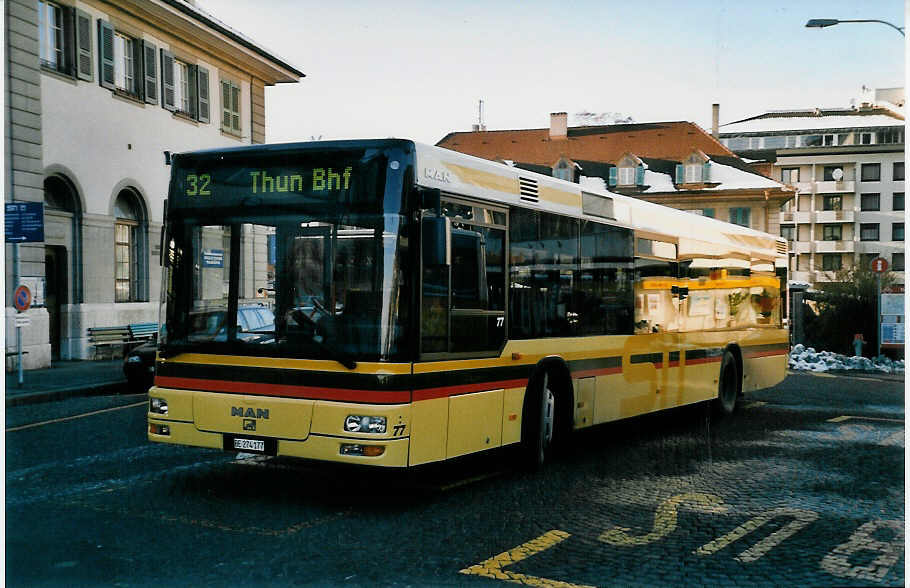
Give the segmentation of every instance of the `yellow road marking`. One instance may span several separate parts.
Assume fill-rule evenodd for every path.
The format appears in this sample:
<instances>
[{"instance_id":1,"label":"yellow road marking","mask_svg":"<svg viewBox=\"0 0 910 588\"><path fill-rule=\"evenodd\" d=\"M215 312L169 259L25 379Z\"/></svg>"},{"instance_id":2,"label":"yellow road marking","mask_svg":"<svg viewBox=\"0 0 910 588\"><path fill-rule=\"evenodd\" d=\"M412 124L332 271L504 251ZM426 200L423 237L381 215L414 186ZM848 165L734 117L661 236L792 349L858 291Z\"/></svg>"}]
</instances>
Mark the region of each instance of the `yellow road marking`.
<instances>
[{"instance_id":1,"label":"yellow road marking","mask_svg":"<svg viewBox=\"0 0 910 588\"><path fill-rule=\"evenodd\" d=\"M5 432L13 432L52 424L64 422L113 411L147 405L146 401L136 403L122 406L108 408L77 415L44 421L5 429Z\"/></svg>"},{"instance_id":2,"label":"yellow road marking","mask_svg":"<svg viewBox=\"0 0 910 588\"><path fill-rule=\"evenodd\" d=\"M504 567L516 563L554 546L571 536L568 532L557 530L551 530L537 538L523 544L511 550L502 553L473 566L463 569L459 573L470 575L476 575L524 585L548 588L593 588L589 586L575 584L512 572L504 569Z\"/></svg>"},{"instance_id":3,"label":"yellow road marking","mask_svg":"<svg viewBox=\"0 0 910 588\"><path fill-rule=\"evenodd\" d=\"M719 513L728 511L721 498L713 494L699 493L687 493L674 496L664 501L657 509L655 513L652 531L644 535L629 535L630 528L616 527L606 531L599 536L597 540L616 546L640 546L654 542L672 533L677 528L677 509L684 504L689 505L691 509L701 513Z\"/></svg>"},{"instance_id":4,"label":"yellow road marking","mask_svg":"<svg viewBox=\"0 0 910 588\"><path fill-rule=\"evenodd\" d=\"M852 419L885 422L904 423L904 420L900 419L893 419L872 417L856 416L844 415L846 416L841 416L830 419L826 422L839 423L845 422Z\"/></svg>"},{"instance_id":5,"label":"yellow road marking","mask_svg":"<svg viewBox=\"0 0 910 588\"><path fill-rule=\"evenodd\" d=\"M761 401L756 401L748 404L744 406L745 409L758 408L767 405L767 402Z\"/></svg>"}]
</instances>

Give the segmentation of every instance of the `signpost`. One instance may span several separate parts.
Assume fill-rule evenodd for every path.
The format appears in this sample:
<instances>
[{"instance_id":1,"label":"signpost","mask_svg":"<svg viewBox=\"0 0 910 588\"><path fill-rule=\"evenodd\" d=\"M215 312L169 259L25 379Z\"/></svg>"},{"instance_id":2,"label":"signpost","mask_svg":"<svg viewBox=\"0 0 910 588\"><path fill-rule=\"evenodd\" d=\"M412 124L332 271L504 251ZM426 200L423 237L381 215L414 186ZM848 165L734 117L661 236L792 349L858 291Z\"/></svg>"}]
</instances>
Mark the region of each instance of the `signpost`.
<instances>
[{"instance_id":1,"label":"signpost","mask_svg":"<svg viewBox=\"0 0 910 588\"><path fill-rule=\"evenodd\" d=\"M5 242L10 243L44 242L44 215L42 202L7 202L5 206Z\"/></svg>"},{"instance_id":2,"label":"signpost","mask_svg":"<svg viewBox=\"0 0 910 588\"><path fill-rule=\"evenodd\" d=\"M29 317L21 316L17 316L15 325L17 334L18 387L22 387L23 383L22 340L21 330L23 326L27 326L31 323ZM21 313L27 311L31 304L32 300L32 296L28 287L24 285L19 285L14 293L13 301L16 309Z\"/></svg>"},{"instance_id":3,"label":"signpost","mask_svg":"<svg viewBox=\"0 0 910 588\"><path fill-rule=\"evenodd\" d=\"M877 257L870 262L870 267L876 274L877 293L876 297L877 343L877 348L876 357L881 356L882 330L882 315L881 308L882 304L881 297L881 274L888 270L888 264L887 260L881 257Z\"/></svg>"}]
</instances>

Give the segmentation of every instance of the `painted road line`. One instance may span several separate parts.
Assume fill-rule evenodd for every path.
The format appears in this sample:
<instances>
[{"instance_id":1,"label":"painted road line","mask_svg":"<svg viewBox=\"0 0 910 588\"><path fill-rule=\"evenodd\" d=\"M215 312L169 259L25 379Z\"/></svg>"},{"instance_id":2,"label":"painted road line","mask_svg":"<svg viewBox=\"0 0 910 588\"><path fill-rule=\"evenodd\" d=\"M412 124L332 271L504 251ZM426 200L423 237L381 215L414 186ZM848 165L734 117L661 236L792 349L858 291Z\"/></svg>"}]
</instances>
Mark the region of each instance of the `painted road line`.
<instances>
[{"instance_id":1,"label":"painted road line","mask_svg":"<svg viewBox=\"0 0 910 588\"><path fill-rule=\"evenodd\" d=\"M904 520L875 520L864 524L844 543L838 546L825 556L820 565L823 570L835 576L866 582L881 582L899 559L904 550ZM870 552L879 554L871 563L864 557L859 562L851 557L860 552ZM888 540L882 540L880 529L889 529L892 537Z\"/></svg>"},{"instance_id":2,"label":"painted road line","mask_svg":"<svg viewBox=\"0 0 910 588\"><path fill-rule=\"evenodd\" d=\"M109 412L142 406L147 406L147 401L115 407L108 408L81 414L24 425L5 429L5 432L13 432L53 424L65 422Z\"/></svg>"},{"instance_id":3,"label":"painted road line","mask_svg":"<svg viewBox=\"0 0 910 588\"><path fill-rule=\"evenodd\" d=\"M701 513L722 513L727 511L728 507L724 506L721 498L713 494L701 493L687 493L674 496L666 500L657 508L654 518L653 528L650 532L643 535L629 535L630 528L620 527L615 527L604 532L598 537L599 541L616 546L639 546L649 544L665 537L674 531L677 526L677 509L683 505L688 505L691 510Z\"/></svg>"},{"instance_id":4,"label":"painted road line","mask_svg":"<svg viewBox=\"0 0 910 588\"><path fill-rule=\"evenodd\" d=\"M874 421L881 422L904 423L904 419L892 419L875 417L853 416L847 415L839 416L828 420L827 422L836 423L840 423L845 422L852 419Z\"/></svg>"},{"instance_id":5,"label":"painted road line","mask_svg":"<svg viewBox=\"0 0 910 588\"><path fill-rule=\"evenodd\" d=\"M476 575L524 585L546 588L593 588L589 586L575 584L512 572L504 569L506 566L516 563L552 547L562 542L570 536L568 532L557 530L551 530L537 538L523 544L511 550L502 553L473 566L460 570L460 574Z\"/></svg>"},{"instance_id":6,"label":"painted road line","mask_svg":"<svg viewBox=\"0 0 910 588\"><path fill-rule=\"evenodd\" d=\"M754 401L744 406L743 408L746 409L758 408L767 405L767 402L761 401Z\"/></svg>"}]
</instances>

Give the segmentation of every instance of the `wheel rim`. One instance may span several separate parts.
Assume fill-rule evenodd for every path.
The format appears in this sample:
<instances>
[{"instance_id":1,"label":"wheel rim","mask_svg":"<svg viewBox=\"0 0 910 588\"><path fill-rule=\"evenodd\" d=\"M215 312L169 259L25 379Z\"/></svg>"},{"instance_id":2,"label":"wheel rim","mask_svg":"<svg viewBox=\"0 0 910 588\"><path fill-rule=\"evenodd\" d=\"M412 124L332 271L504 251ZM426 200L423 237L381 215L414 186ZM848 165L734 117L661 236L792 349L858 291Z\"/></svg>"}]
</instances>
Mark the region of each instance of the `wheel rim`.
<instances>
[{"instance_id":1,"label":"wheel rim","mask_svg":"<svg viewBox=\"0 0 910 588\"><path fill-rule=\"evenodd\" d=\"M543 389L544 400L542 406L541 425L542 429L541 433L542 449L548 448L552 442L553 438L553 429L555 418L555 397L548 385L548 379L546 375L544 378Z\"/></svg>"}]
</instances>

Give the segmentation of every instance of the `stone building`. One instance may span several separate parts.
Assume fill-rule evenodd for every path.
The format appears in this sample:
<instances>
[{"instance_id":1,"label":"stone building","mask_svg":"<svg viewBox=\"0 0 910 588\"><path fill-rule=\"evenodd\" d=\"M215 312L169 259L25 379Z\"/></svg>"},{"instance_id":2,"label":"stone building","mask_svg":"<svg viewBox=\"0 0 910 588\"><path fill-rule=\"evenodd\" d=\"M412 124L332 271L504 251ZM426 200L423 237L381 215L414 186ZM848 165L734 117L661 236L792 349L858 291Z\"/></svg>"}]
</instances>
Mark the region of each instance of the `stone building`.
<instances>
[{"instance_id":1,"label":"stone building","mask_svg":"<svg viewBox=\"0 0 910 588\"><path fill-rule=\"evenodd\" d=\"M165 153L256 143L265 141L265 87L280 83L297 83L304 73L187 0L11 0L5 4L7 86L5 184L5 201L44 203L44 242L6 244L6 351L16 346L11 292L21 283L33 289L34 304L27 314L31 324L23 330L26 369L48 366L52 358L70 359L91 357L85 329L158 320L160 233L169 175Z\"/></svg>"}]
</instances>

